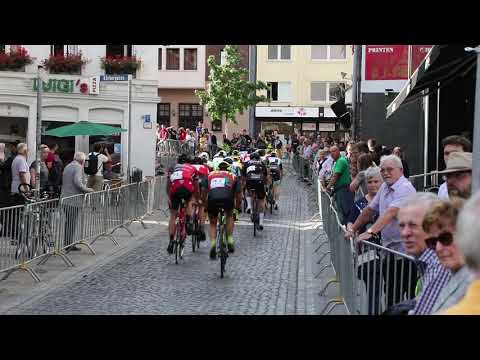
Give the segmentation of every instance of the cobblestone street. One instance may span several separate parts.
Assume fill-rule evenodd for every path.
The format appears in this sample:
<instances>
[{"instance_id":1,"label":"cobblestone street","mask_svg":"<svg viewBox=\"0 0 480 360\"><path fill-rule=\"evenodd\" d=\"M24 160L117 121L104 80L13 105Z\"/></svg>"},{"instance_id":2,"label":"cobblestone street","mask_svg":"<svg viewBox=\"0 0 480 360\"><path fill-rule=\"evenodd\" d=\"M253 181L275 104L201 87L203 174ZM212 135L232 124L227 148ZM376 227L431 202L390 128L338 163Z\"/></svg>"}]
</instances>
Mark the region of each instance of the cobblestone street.
<instances>
[{"instance_id":1,"label":"cobblestone street","mask_svg":"<svg viewBox=\"0 0 480 360\"><path fill-rule=\"evenodd\" d=\"M265 218L265 229L254 239L252 225L244 213L235 228L236 252L228 258L226 278L221 279L219 275L219 261L209 261L207 241L198 252L192 253L188 242L183 262L176 266L173 257L166 253L167 238L166 227L162 226L142 244L89 273L51 290L43 296L11 309L9 314L313 314L317 313L312 282L311 259L309 255L313 228L319 223L310 223L309 219L315 214L312 192L306 190L306 186L300 185L292 174L284 177L279 211L272 216L268 213Z\"/></svg>"}]
</instances>

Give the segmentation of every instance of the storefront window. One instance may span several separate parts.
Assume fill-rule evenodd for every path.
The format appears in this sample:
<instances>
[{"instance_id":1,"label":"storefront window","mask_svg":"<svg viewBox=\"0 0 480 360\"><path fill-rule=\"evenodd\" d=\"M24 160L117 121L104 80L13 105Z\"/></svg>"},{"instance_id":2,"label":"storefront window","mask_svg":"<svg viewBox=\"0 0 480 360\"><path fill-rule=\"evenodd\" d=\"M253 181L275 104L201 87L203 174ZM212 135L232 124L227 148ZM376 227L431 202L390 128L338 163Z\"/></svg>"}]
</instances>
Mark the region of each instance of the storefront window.
<instances>
[{"instance_id":1,"label":"storefront window","mask_svg":"<svg viewBox=\"0 0 480 360\"><path fill-rule=\"evenodd\" d=\"M65 166L72 161L74 156L75 150L75 137L67 137L61 138L52 136L42 135L42 143L48 145L52 150L58 144L58 149L57 153ZM42 134L46 131L61 127L68 125L73 124L73 122L44 121L43 121L42 124Z\"/></svg>"}]
</instances>

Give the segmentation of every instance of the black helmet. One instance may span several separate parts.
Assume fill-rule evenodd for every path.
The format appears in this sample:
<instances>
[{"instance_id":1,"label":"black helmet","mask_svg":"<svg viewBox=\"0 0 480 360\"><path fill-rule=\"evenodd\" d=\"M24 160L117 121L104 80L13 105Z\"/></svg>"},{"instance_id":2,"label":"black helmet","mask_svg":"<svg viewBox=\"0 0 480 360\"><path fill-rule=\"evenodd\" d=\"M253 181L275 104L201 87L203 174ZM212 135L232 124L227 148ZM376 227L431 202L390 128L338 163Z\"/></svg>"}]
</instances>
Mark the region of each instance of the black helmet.
<instances>
[{"instance_id":1,"label":"black helmet","mask_svg":"<svg viewBox=\"0 0 480 360\"><path fill-rule=\"evenodd\" d=\"M254 152L250 155L250 159L253 160L259 160L260 158L260 156L258 152Z\"/></svg>"},{"instance_id":2,"label":"black helmet","mask_svg":"<svg viewBox=\"0 0 480 360\"><path fill-rule=\"evenodd\" d=\"M225 160L221 161L218 165L218 169L221 171L230 171L230 164L226 161Z\"/></svg>"},{"instance_id":3,"label":"black helmet","mask_svg":"<svg viewBox=\"0 0 480 360\"><path fill-rule=\"evenodd\" d=\"M233 165L233 159L231 157L228 157L224 158L224 161L231 165L232 163Z\"/></svg>"}]
</instances>

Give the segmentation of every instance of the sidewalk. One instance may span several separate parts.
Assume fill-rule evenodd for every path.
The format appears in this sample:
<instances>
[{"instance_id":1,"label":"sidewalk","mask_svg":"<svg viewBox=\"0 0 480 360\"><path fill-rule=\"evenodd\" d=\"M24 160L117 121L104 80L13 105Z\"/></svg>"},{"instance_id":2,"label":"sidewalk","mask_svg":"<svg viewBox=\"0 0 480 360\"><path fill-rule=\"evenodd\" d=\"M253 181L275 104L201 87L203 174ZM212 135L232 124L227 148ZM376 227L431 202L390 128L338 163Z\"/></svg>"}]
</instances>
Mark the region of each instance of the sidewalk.
<instances>
[{"instance_id":1,"label":"sidewalk","mask_svg":"<svg viewBox=\"0 0 480 360\"><path fill-rule=\"evenodd\" d=\"M0 281L0 315L14 308L34 301L60 286L68 283L72 283L84 278L104 265L151 239L162 236L167 237L167 220L161 211L156 210L152 216L147 216L144 220L147 230L138 222L132 223L129 228L134 235L133 238L125 229L119 229L113 234L120 246L116 246L109 238L99 238L92 246L97 255L93 255L85 246L80 245L81 251L73 251L67 254L72 261L75 267L67 267L59 257L52 257L43 265L36 265L40 260L30 264L42 281L37 284L25 271L16 271L5 280Z\"/></svg>"}]
</instances>

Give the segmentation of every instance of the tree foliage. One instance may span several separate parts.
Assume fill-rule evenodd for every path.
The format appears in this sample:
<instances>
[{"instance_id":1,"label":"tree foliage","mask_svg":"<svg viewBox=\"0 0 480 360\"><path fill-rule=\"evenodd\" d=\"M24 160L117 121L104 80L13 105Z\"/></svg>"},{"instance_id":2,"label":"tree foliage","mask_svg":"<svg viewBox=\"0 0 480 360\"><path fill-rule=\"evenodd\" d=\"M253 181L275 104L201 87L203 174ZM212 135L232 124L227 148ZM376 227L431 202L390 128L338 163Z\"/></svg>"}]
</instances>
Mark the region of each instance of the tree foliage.
<instances>
[{"instance_id":1,"label":"tree foliage","mask_svg":"<svg viewBox=\"0 0 480 360\"><path fill-rule=\"evenodd\" d=\"M217 64L213 55L209 57L208 62L210 69L209 79L210 83L207 90L196 91L196 95L200 98L200 103L205 106L209 114L213 121L220 121L225 120L237 124L236 115L238 113L242 114L250 106L254 106L258 103L268 101L266 97L262 95L257 95L257 90L268 90L268 85L260 81L254 83L248 81L248 69L240 67L240 55L237 46L231 45L226 45L224 49L226 56L226 60L224 64Z\"/></svg>"}]
</instances>

